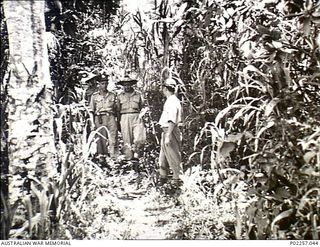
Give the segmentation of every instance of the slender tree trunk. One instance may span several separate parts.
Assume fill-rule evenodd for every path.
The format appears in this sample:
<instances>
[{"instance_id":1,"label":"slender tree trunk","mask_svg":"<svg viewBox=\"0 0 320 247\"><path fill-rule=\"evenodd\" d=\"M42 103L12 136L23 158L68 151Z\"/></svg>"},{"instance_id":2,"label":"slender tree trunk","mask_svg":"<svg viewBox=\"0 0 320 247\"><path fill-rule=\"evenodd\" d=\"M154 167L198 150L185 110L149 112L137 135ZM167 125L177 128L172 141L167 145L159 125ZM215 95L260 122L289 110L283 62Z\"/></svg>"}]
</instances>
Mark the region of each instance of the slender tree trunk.
<instances>
[{"instance_id":1,"label":"slender tree trunk","mask_svg":"<svg viewBox=\"0 0 320 247\"><path fill-rule=\"evenodd\" d=\"M169 51L169 37L168 28L166 23L164 23L163 30L164 49L163 62L163 67L168 67L170 66L169 61L170 52Z\"/></svg>"},{"instance_id":2,"label":"slender tree trunk","mask_svg":"<svg viewBox=\"0 0 320 247\"><path fill-rule=\"evenodd\" d=\"M28 179L34 177L39 180L44 182L49 178L55 174L54 163L55 165L55 151L53 133L53 117L51 108L52 104L52 84L50 78L48 56L45 35L44 11L45 1L32 0L28 1L17 1L5 0L3 4L9 39L10 64L11 74L8 91L8 117L9 135L8 139L9 143L9 194L10 202L13 202L25 194L28 189Z\"/></svg>"},{"instance_id":3,"label":"slender tree trunk","mask_svg":"<svg viewBox=\"0 0 320 247\"><path fill-rule=\"evenodd\" d=\"M170 66L169 61L170 54L169 49L170 43L169 38L170 38L168 29L167 25L168 24L164 22L163 25L162 35L163 43L163 50L164 48L163 55L163 67L168 67ZM166 15L169 13L168 8L169 10L168 2L167 0L163 0L163 13L159 13L161 18L165 18L169 17Z\"/></svg>"}]
</instances>

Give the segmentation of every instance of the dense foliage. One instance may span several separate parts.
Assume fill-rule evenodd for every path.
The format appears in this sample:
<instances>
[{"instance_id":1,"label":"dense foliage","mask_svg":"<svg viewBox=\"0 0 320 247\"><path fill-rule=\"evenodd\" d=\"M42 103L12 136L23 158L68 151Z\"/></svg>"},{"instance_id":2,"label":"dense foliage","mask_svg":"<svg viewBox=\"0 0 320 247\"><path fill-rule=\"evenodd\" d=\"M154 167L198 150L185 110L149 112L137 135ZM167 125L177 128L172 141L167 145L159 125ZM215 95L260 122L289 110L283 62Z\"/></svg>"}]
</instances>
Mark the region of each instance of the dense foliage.
<instances>
[{"instance_id":1,"label":"dense foliage","mask_svg":"<svg viewBox=\"0 0 320 247\"><path fill-rule=\"evenodd\" d=\"M120 203L119 198L130 197L144 198L146 204L172 205L178 208L170 220L176 223L163 238L195 239L319 239L320 216L320 130L319 126L320 118L320 4L316 1L285 0L255 1L251 0L229 1L179 1L161 0L148 12L138 11L132 15L121 9L113 10L118 4L105 6L105 1L95 2L74 1L78 5L72 5L70 1L54 1L47 3L51 9L47 14L51 56L51 71L56 91L56 114L55 118L59 173L56 181L41 187L34 180L31 194L24 198L23 203L28 210L28 217L19 220L10 232L10 237L39 238L105 238L128 239L137 238L133 231L110 233L110 228L95 227L111 221L130 225L130 221L124 216L128 205ZM85 91L88 87L86 78L97 70L109 73L114 83L128 70L135 72L140 80L138 85L147 100L150 110L145 120L148 132L145 154L137 167L122 167L109 160L109 170L101 169L92 158L94 132L88 133L90 128L85 101ZM179 97L183 103L184 113L183 135L184 183L180 193L166 197L166 191L156 190L154 184L160 138L156 123L159 117L163 99L159 92L161 81L170 74L180 82ZM13 220L14 206L3 203L8 227ZM140 195L130 192L133 180ZM133 169L139 171L138 178L134 177ZM0 64L6 69L6 58ZM1 53L5 52L6 46L2 46ZM41 205L41 210L31 205ZM9 230L3 237L9 237ZM95 226L89 225L94 220Z\"/></svg>"}]
</instances>

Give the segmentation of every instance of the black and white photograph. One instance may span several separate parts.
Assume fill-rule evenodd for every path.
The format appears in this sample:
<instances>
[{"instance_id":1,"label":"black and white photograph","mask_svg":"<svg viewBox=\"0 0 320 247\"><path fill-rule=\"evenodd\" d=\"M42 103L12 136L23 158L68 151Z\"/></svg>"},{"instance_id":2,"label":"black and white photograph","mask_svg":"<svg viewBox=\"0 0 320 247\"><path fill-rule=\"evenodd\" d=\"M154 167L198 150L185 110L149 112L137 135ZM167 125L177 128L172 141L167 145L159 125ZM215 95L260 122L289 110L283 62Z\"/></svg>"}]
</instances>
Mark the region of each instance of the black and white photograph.
<instances>
[{"instance_id":1,"label":"black and white photograph","mask_svg":"<svg viewBox=\"0 0 320 247\"><path fill-rule=\"evenodd\" d=\"M102 243L129 245L137 240L155 240L144 244L170 244L165 240L194 240L188 241L174 241L173 246L191 243L217 245L225 243L270 244L281 242L287 246L304 245L319 247L320 229L320 0L0 0L0 30L1 34L0 55L1 197L1 245L75 246L77 241L98 240ZM195 240L207 240L199 243Z\"/></svg>"}]
</instances>

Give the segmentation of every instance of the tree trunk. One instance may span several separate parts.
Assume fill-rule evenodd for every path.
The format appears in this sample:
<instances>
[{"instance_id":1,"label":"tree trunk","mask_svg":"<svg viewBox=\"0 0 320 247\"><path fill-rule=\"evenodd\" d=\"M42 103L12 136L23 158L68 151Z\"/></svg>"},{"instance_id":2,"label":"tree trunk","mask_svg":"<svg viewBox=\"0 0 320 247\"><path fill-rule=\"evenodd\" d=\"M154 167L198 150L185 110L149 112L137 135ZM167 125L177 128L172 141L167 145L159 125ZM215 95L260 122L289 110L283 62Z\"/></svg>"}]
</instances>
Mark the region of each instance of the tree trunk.
<instances>
[{"instance_id":1,"label":"tree trunk","mask_svg":"<svg viewBox=\"0 0 320 247\"><path fill-rule=\"evenodd\" d=\"M169 38L170 39L168 27L166 22L164 22L163 25L162 33L163 45L163 68L168 67L170 66L169 62L170 52L169 50L170 42ZM169 14L169 9L168 2L167 0L163 0L162 5L163 3L163 6L162 13L160 13L160 17L163 18L167 18Z\"/></svg>"},{"instance_id":2,"label":"tree trunk","mask_svg":"<svg viewBox=\"0 0 320 247\"><path fill-rule=\"evenodd\" d=\"M11 203L15 201L28 191L28 180L33 177L44 182L53 175L55 174L55 152L53 132L52 95L52 84L50 78L47 45L46 47L44 13L45 1L13 1L5 0L3 4L9 39L9 44L11 77L9 82L8 95L8 115L9 171L10 176L9 183L9 197Z\"/></svg>"}]
</instances>

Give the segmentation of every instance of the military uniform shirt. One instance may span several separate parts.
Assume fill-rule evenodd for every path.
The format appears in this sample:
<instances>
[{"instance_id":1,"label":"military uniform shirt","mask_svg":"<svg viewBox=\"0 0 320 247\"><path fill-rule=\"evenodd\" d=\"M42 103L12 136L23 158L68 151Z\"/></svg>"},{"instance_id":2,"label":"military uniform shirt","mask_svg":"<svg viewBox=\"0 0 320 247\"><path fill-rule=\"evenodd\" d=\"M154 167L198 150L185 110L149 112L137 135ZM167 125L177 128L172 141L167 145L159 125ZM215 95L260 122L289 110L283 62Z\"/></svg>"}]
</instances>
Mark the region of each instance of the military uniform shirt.
<instances>
[{"instance_id":1,"label":"military uniform shirt","mask_svg":"<svg viewBox=\"0 0 320 247\"><path fill-rule=\"evenodd\" d=\"M140 93L134 91L130 94L126 94L125 92L121 92L118 97L118 103L120 108L120 113L139 113L142 107L143 103Z\"/></svg>"},{"instance_id":2,"label":"military uniform shirt","mask_svg":"<svg viewBox=\"0 0 320 247\"><path fill-rule=\"evenodd\" d=\"M100 92L97 92L93 94L91 98L90 105L91 110L95 112L96 113L105 112L114 113L115 99L116 95L114 93L110 92L105 93L101 94Z\"/></svg>"}]
</instances>

